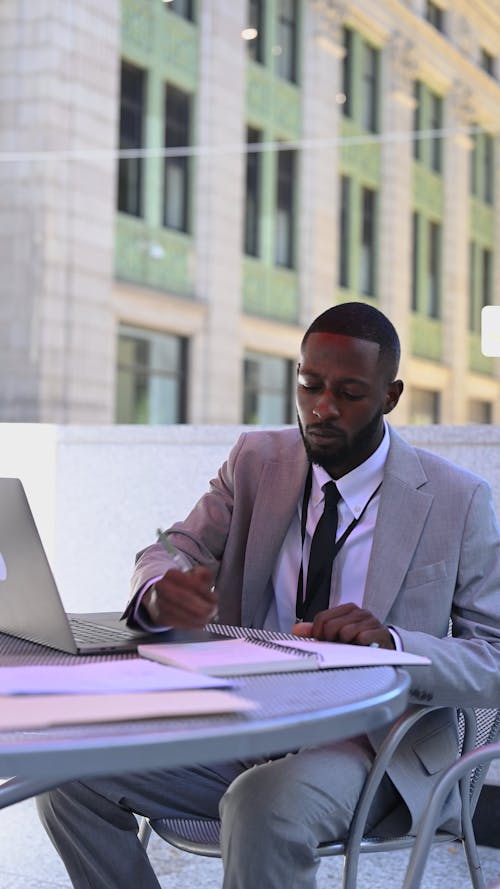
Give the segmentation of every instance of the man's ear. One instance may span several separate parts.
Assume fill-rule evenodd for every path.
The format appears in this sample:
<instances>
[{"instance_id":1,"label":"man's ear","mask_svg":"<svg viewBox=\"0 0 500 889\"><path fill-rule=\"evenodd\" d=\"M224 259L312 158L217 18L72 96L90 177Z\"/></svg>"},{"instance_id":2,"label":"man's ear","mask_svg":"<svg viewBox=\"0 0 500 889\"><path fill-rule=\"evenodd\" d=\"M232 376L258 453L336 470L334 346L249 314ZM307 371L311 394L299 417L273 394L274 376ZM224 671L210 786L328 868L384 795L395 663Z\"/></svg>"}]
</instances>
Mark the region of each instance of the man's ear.
<instances>
[{"instance_id":1,"label":"man's ear","mask_svg":"<svg viewBox=\"0 0 500 889\"><path fill-rule=\"evenodd\" d=\"M398 403L404 388L403 380L395 380L388 385L386 393L384 410L384 414L388 414L395 408Z\"/></svg>"}]
</instances>

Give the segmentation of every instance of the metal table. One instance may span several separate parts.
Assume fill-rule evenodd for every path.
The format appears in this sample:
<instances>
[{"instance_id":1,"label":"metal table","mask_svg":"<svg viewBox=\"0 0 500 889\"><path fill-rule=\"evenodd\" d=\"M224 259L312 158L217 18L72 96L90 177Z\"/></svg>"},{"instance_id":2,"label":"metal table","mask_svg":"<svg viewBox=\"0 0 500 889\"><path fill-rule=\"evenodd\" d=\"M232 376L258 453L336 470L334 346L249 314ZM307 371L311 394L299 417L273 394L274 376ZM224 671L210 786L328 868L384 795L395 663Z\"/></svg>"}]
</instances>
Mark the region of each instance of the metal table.
<instances>
[{"instance_id":1,"label":"metal table","mask_svg":"<svg viewBox=\"0 0 500 889\"><path fill-rule=\"evenodd\" d=\"M16 777L0 787L0 808L37 794L67 780L93 775L145 770L236 758L245 758L295 749L306 744L318 744L350 737L383 726L398 717L406 706L409 684L408 674L403 670L385 666L258 675L239 677L237 693L258 703L258 708L246 714L212 715L61 727L34 731L0 732L0 775ZM0 665L75 662L74 657L0 634ZM224 628L225 635L234 635L234 628ZM237 630L238 635L248 635L247 631ZM97 660L95 656L76 660Z\"/></svg>"}]
</instances>

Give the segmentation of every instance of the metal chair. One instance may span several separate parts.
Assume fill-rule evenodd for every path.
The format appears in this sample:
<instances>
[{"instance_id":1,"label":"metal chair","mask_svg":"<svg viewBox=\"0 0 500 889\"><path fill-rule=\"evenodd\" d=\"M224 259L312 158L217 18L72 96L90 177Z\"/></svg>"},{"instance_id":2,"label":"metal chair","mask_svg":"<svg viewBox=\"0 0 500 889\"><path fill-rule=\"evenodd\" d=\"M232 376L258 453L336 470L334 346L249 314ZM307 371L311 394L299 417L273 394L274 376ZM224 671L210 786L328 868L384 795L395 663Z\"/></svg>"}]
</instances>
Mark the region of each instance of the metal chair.
<instances>
[{"instance_id":1,"label":"metal chair","mask_svg":"<svg viewBox=\"0 0 500 889\"><path fill-rule=\"evenodd\" d=\"M463 754L457 761L444 772L434 789L427 809L415 839L404 882L403 889L418 889L423 874L438 820L446 797L457 781L464 785L465 794L470 784L470 776L475 774L477 769L482 768L486 773L486 767L491 761L500 757L500 742L495 742L478 748L471 752ZM467 807L463 827L464 836L468 836L469 843L475 847L474 835ZM493 886L500 887L500 882L496 882ZM469 868L474 864L469 859ZM479 871L481 866L478 862Z\"/></svg>"},{"instance_id":2,"label":"metal chair","mask_svg":"<svg viewBox=\"0 0 500 889\"><path fill-rule=\"evenodd\" d=\"M365 836L365 827L373 798L392 756L409 729L420 719L435 708L413 706L395 722L384 741L376 757L359 799L347 840L321 844L318 848L319 857L344 855L343 889L356 889L359 853L393 851L413 847L416 838L411 835L388 837ZM170 844L180 850L209 857L220 857L220 821L203 819L167 819L149 820L142 817L139 830L139 838L146 848L152 830ZM474 762L472 773L460 780L463 830L460 836L443 831L431 832L429 843L450 843L461 841L464 847L472 885L476 889L485 889L477 847L472 826L472 817L486 773L485 761L479 757ZM461 754L476 756L474 749L495 741L500 733L500 710L464 710L459 711L460 718ZM404 889L413 889L417 884L413 883Z\"/></svg>"}]
</instances>

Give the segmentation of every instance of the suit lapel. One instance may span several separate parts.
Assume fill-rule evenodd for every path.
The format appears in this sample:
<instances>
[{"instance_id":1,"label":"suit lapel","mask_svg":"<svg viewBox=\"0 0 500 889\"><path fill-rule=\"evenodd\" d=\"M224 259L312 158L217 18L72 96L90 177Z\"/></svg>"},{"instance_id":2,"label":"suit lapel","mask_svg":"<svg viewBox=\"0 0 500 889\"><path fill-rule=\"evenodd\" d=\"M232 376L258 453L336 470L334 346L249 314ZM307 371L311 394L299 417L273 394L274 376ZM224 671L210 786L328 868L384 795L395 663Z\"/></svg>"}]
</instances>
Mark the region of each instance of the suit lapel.
<instances>
[{"instance_id":1,"label":"suit lapel","mask_svg":"<svg viewBox=\"0 0 500 889\"><path fill-rule=\"evenodd\" d=\"M363 602L363 605L384 623L399 592L419 541L433 498L420 488L426 484L427 478L415 451L408 445L391 429L391 447L387 459Z\"/></svg>"},{"instance_id":2,"label":"suit lapel","mask_svg":"<svg viewBox=\"0 0 500 889\"><path fill-rule=\"evenodd\" d=\"M248 537L244 570L242 596L242 625L252 625L255 620L266 614L270 604L272 591L270 581L279 552L302 493L308 465L302 441L300 437L291 447L289 455L264 465L259 482Z\"/></svg>"},{"instance_id":3,"label":"suit lapel","mask_svg":"<svg viewBox=\"0 0 500 889\"><path fill-rule=\"evenodd\" d=\"M428 480L416 452L390 427L391 445L385 469L363 603L381 621L385 620L398 594L418 544L433 498L422 489ZM291 447L288 455L264 464L259 481L248 535L242 594L242 624L250 626L263 619L270 604L272 591L270 581L280 549L302 493L308 466L301 437Z\"/></svg>"}]
</instances>

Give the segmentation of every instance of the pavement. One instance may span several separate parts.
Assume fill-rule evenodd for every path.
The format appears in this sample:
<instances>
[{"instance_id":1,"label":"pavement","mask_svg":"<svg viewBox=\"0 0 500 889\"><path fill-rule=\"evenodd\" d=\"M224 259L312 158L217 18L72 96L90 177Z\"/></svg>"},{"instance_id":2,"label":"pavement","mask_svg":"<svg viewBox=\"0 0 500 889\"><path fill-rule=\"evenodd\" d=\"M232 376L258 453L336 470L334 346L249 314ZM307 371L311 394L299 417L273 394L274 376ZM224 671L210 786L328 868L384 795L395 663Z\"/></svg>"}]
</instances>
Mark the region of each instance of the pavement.
<instances>
[{"instance_id":1,"label":"pavement","mask_svg":"<svg viewBox=\"0 0 500 889\"><path fill-rule=\"evenodd\" d=\"M71 889L71 884L62 864L39 823L33 800L28 800L0 811L0 889ZM221 889L222 881L221 861L179 852L155 836L150 840L149 853L163 889ZM435 846L431 853L420 889L470 889L470 881L463 851L460 846ZM409 851L362 855L357 889L396 889L402 885ZM333 889L341 884L342 858L331 858L322 860L318 871L317 889ZM480 850L486 884L500 880L500 849L481 846Z\"/></svg>"}]
</instances>

